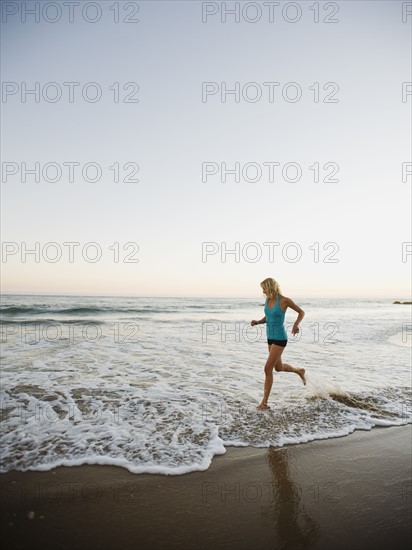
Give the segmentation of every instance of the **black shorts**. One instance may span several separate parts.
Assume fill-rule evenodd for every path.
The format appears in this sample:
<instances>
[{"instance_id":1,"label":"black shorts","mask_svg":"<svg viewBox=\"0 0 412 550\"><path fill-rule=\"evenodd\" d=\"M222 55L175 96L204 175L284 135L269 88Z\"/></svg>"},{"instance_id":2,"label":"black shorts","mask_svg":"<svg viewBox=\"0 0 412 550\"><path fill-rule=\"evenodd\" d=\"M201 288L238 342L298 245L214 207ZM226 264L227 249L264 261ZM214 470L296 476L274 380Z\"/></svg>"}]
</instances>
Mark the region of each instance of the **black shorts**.
<instances>
[{"instance_id":1,"label":"black shorts","mask_svg":"<svg viewBox=\"0 0 412 550\"><path fill-rule=\"evenodd\" d=\"M269 345L270 345L274 344L279 346L284 347L287 345L287 340L278 340L268 339L267 341Z\"/></svg>"}]
</instances>

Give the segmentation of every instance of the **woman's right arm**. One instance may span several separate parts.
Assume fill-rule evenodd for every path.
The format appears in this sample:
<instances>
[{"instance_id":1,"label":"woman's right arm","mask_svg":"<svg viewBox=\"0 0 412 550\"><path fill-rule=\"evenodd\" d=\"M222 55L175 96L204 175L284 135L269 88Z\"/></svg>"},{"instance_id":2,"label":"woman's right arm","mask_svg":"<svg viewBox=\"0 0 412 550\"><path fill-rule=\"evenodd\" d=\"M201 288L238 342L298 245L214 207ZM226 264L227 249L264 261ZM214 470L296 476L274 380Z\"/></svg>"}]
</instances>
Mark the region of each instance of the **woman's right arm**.
<instances>
[{"instance_id":1,"label":"woman's right arm","mask_svg":"<svg viewBox=\"0 0 412 550\"><path fill-rule=\"evenodd\" d=\"M264 317L260 320L259 321L253 320L251 321L251 325L253 326L259 324L265 324L266 322L266 316Z\"/></svg>"}]
</instances>

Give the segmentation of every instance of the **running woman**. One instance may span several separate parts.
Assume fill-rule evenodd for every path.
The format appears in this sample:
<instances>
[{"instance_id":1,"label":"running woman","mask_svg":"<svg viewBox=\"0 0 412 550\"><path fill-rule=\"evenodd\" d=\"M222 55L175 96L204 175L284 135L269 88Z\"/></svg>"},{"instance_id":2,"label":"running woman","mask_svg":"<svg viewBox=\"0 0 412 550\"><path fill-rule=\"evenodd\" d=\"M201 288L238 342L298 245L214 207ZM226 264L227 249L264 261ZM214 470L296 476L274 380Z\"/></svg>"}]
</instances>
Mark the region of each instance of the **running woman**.
<instances>
[{"instance_id":1,"label":"running woman","mask_svg":"<svg viewBox=\"0 0 412 550\"><path fill-rule=\"evenodd\" d=\"M299 325L305 315L304 311L289 298L282 296L278 282L272 278L268 278L260 283L263 292L266 296L265 307L265 317L258 321L252 320L250 325L266 324L266 329L269 355L264 368L265 376L264 393L263 398L257 409L262 410L270 408L267 403L271 390L273 382L273 367L277 371L293 372L298 374L306 386L305 369L301 368L296 368L288 364L282 362L281 356L287 344L287 335L284 325L285 314L288 307L297 312L298 316L292 328L292 334L295 336L299 331Z\"/></svg>"}]
</instances>

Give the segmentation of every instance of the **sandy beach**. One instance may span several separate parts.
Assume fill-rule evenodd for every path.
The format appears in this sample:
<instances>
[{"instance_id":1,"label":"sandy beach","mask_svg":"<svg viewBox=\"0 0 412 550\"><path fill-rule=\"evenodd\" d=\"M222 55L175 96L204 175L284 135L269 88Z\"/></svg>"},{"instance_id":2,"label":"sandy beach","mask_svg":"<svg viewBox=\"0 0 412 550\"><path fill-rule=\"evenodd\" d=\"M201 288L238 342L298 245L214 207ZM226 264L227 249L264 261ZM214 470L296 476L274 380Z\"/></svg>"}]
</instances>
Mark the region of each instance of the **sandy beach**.
<instances>
[{"instance_id":1,"label":"sandy beach","mask_svg":"<svg viewBox=\"0 0 412 550\"><path fill-rule=\"evenodd\" d=\"M155 549L171 548L262 549L271 548L358 549L408 548L411 535L411 426L373 429L369 432L357 431L346 437L278 448L228 448L225 455L215 457L209 470L179 476L135 475L120 467L91 465L57 468L47 472L11 472L1 475L3 539L9 549Z\"/></svg>"}]
</instances>

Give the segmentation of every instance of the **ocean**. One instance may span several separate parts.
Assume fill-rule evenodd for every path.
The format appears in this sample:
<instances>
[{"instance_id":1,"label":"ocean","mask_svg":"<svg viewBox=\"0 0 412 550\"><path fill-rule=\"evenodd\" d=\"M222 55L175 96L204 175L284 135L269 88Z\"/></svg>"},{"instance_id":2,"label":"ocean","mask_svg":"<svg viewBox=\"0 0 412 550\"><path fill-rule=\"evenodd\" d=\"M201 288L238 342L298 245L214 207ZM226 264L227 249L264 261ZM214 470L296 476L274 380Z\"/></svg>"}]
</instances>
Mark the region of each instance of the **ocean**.
<instances>
[{"instance_id":1,"label":"ocean","mask_svg":"<svg viewBox=\"0 0 412 550\"><path fill-rule=\"evenodd\" d=\"M275 372L268 411L256 411L263 394L264 367L268 352L264 325L250 327L250 320L264 317L264 296L253 299L3 295L1 302L1 402L2 406L1 471L49 470L60 465L109 464L123 467L134 473L152 473L176 475L209 468L214 455L224 454L228 446L280 447L284 445L345 436L356 430L369 430L375 426L396 426L411 423L411 352L412 332L411 305L395 305L389 299L374 300L293 298L306 313L298 337L291 336L291 328L297 314L288 308L285 320L289 341L282 356L283 362L306 369L307 386L295 373Z\"/></svg>"}]
</instances>

